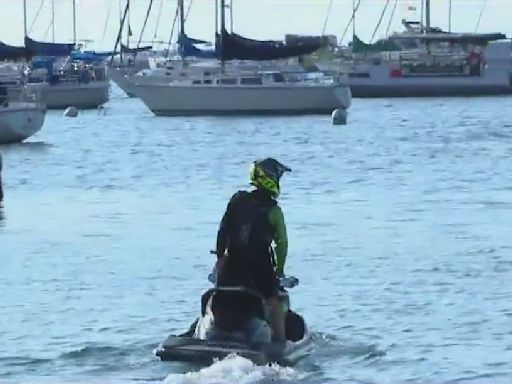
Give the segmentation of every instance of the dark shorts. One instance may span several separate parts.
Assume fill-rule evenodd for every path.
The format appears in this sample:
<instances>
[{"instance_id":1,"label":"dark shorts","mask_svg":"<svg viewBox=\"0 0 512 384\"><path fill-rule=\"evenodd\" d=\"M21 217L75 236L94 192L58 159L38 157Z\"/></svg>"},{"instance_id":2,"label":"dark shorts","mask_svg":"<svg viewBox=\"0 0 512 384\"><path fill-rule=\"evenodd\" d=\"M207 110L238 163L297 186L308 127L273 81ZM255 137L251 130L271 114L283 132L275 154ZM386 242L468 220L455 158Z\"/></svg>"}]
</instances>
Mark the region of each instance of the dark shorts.
<instances>
[{"instance_id":1,"label":"dark shorts","mask_svg":"<svg viewBox=\"0 0 512 384\"><path fill-rule=\"evenodd\" d=\"M250 263L238 260L233 257L227 259L219 278L219 286L241 286L253 289L259 293L264 299L268 299L277 296L279 285L277 277L273 268L270 262Z\"/></svg>"}]
</instances>

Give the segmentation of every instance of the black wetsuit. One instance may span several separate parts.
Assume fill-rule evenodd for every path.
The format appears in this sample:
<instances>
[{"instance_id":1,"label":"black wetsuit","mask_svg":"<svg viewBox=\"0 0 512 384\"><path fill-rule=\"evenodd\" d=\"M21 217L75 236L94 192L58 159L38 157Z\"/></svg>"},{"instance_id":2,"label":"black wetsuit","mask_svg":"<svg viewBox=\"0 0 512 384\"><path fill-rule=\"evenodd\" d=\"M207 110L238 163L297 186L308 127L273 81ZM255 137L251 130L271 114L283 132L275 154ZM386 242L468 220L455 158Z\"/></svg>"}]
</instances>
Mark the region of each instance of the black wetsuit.
<instances>
[{"instance_id":1,"label":"black wetsuit","mask_svg":"<svg viewBox=\"0 0 512 384\"><path fill-rule=\"evenodd\" d=\"M2 202L4 197L3 191L2 180L2 157L0 153L0 202Z\"/></svg>"},{"instance_id":2,"label":"black wetsuit","mask_svg":"<svg viewBox=\"0 0 512 384\"><path fill-rule=\"evenodd\" d=\"M217 238L217 251L222 253L227 248L228 255L218 280L218 286L242 286L254 289L266 299L276 296L278 292L278 282L274 268L271 245L274 235L274 229L269 219L269 214L278 204L264 191L256 190L251 192L241 191L232 196L220 225Z\"/></svg>"}]
</instances>

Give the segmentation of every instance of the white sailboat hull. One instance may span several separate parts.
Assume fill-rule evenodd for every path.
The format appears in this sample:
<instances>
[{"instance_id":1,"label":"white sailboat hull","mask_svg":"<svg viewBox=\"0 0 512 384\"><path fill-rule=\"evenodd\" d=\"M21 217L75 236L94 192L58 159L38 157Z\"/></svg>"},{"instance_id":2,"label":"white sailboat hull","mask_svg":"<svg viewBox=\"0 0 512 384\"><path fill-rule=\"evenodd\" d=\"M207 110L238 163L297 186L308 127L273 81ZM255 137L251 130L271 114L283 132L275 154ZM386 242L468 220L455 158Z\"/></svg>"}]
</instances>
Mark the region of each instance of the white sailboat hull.
<instances>
[{"instance_id":1,"label":"white sailboat hull","mask_svg":"<svg viewBox=\"0 0 512 384\"><path fill-rule=\"evenodd\" d=\"M135 97L134 86L135 88L131 77L135 75L129 71L125 68L111 68L109 71L109 75L112 81L122 89L129 97Z\"/></svg>"},{"instance_id":2,"label":"white sailboat hull","mask_svg":"<svg viewBox=\"0 0 512 384\"><path fill-rule=\"evenodd\" d=\"M85 84L65 84L67 83L58 84L53 86L49 85L42 87L41 92L41 96L42 100L46 105L48 109L63 109L70 106L74 106L79 109L94 109L107 102L109 95L109 86L108 81L98 81Z\"/></svg>"},{"instance_id":3,"label":"white sailboat hull","mask_svg":"<svg viewBox=\"0 0 512 384\"><path fill-rule=\"evenodd\" d=\"M433 86L430 84L424 86L416 84L409 86L404 85L400 86L396 85L352 85L351 89L355 98L394 98L417 97L452 97L505 95L512 94L512 87L492 86L460 85L451 85Z\"/></svg>"},{"instance_id":4,"label":"white sailboat hull","mask_svg":"<svg viewBox=\"0 0 512 384\"><path fill-rule=\"evenodd\" d=\"M335 63L318 63L320 69L329 72L347 74L347 81L351 88L353 97L418 97L495 95L512 94L512 47L509 40L494 42L486 47L482 55L478 56L476 64L468 66L469 53L463 53L467 57L462 61L460 52L451 54L442 53L428 54L424 52L390 52L377 60L342 61Z\"/></svg>"},{"instance_id":5,"label":"white sailboat hull","mask_svg":"<svg viewBox=\"0 0 512 384\"><path fill-rule=\"evenodd\" d=\"M46 111L43 105L35 103L14 102L10 102L8 106L0 106L0 144L20 142L37 133L43 125Z\"/></svg>"},{"instance_id":6,"label":"white sailboat hull","mask_svg":"<svg viewBox=\"0 0 512 384\"><path fill-rule=\"evenodd\" d=\"M95 81L86 84L82 83L59 83L55 85L51 85L47 83L31 83L27 84L28 92L37 94L37 98L41 103L45 104L48 109L64 109L70 106L74 106L79 109L94 109L107 102L109 97L109 86L108 81ZM13 91L12 99L17 99L20 97Z\"/></svg>"},{"instance_id":7,"label":"white sailboat hull","mask_svg":"<svg viewBox=\"0 0 512 384\"><path fill-rule=\"evenodd\" d=\"M488 71L484 75L479 77L459 76L403 77L393 78L389 76L389 70L386 68L378 68L370 72L370 78L350 78L349 81L353 96L357 98L374 97L431 97L454 96L502 95L512 93L512 84L510 76L507 70L502 70Z\"/></svg>"},{"instance_id":8,"label":"white sailboat hull","mask_svg":"<svg viewBox=\"0 0 512 384\"><path fill-rule=\"evenodd\" d=\"M351 94L348 86L337 84L246 86L171 85L166 84L136 84L135 93L148 107L154 114L162 116L213 115L272 115L276 114L287 115L318 114L331 113L335 109L348 109L351 103Z\"/></svg>"}]
</instances>

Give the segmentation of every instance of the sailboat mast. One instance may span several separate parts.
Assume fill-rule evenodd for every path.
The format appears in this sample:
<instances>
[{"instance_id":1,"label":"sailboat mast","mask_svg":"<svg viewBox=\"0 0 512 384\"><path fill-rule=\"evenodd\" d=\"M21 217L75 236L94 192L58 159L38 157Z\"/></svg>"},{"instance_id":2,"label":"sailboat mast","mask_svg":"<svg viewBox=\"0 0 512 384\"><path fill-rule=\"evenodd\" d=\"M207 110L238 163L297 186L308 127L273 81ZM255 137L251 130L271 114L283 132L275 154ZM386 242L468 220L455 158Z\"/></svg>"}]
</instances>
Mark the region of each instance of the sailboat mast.
<instances>
[{"instance_id":1,"label":"sailboat mast","mask_svg":"<svg viewBox=\"0 0 512 384\"><path fill-rule=\"evenodd\" d=\"M178 1L179 9L180 28L180 37L184 36L185 34L185 23L184 4L184 0L180 0Z\"/></svg>"},{"instance_id":2,"label":"sailboat mast","mask_svg":"<svg viewBox=\"0 0 512 384\"><path fill-rule=\"evenodd\" d=\"M424 4L424 0L421 0L420 3L420 21L421 33L424 33L425 29L424 28L424 8L425 10Z\"/></svg>"},{"instance_id":3,"label":"sailboat mast","mask_svg":"<svg viewBox=\"0 0 512 384\"><path fill-rule=\"evenodd\" d=\"M224 55L223 48L225 28L225 0L220 0L220 38L219 38L221 65L223 71L224 69Z\"/></svg>"},{"instance_id":4,"label":"sailboat mast","mask_svg":"<svg viewBox=\"0 0 512 384\"><path fill-rule=\"evenodd\" d=\"M28 36L27 35L27 13L26 0L23 1L23 6L24 24L24 37Z\"/></svg>"},{"instance_id":5,"label":"sailboat mast","mask_svg":"<svg viewBox=\"0 0 512 384\"><path fill-rule=\"evenodd\" d=\"M356 7L355 0L352 0L352 6L353 10L352 15L352 23L353 37L352 41L353 41L356 34Z\"/></svg>"},{"instance_id":6,"label":"sailboat mast","mask_svg":"<svg viewBox=\"0 0 512 384\"><path fill-rule=\"evenodd\" d=\"M121 0L118 0L119 19L119 24L120 28L119 33L121 37L120 41L121 43L120 56L120 60L121 64L123 62L122 37L122 32L124 25L123 19L122 4Z\"/></svg>"},{"instance_id":7,"label":"sailboat mast","mask_svg":"<svg viewBox=\"0 0 512 384\"><path fill-rule=\"evenodd\" d=\"M184 0L178 0L179 23L179 36L177 42L178 40L178 53L180 54L183 64L185 61L185 55L181 46L180 42L184 39L185 33L185 21L184 4Z\"/></svg>"},{"instance_id":8,"label":"sailboat mast","mask_svg":"<svg viewBox=\"0 0 512 384\"><path fill-rule=\"evenodd\" d=\"M125 19L126 19L129 7L129 0L127 0L126 6L121 21L120 26L116 40L116 41L110 60L110 65L112 65L114 59L115 53L119 44L122 43L122 29L124 25ZM122 59L122 48L120 49L121 53L121 61Z\"/></svg>"},{"instance_id":9,"label":"sailboat mast","mask_svg":"<svg viewBox=\"0 0 512 384\"><path fill-rule=\"evenodd\" d=\"M76 0L73 0L73 41L76 46L77 41L76 32Z\"/></svg>"},{"instance_id":10,"label":"sailboat mast","mask_svg":"<svg viewBox=\"0 0 512 384\"><path fill-rule=\"evenodd\" d=\"M448 14L448 31L451 32L452 16L452 0L449 0L448 7L449 5Z\"/></svg>"},{"instance_id":11,"label":"sailboat mast","mask_svg":"<svg viewBox=\"0 0 512 384\"><path fill-rule=\"evenodd\" d=\"M233 32L233 0L230 0L230 30L232 34Z\"/></svg>"},{"instance_id":12,"label":"sailboat mast","mask_svg":"<svg viewBox=\"0 0 512 384\"><path fill-rule=\"evenodd\" d=\"M430 21L430 0L425 0L425 10L426 14L425 15L426 27L426 31L429 32L430 30L431 25Z\"/></svg>"},{"instance_id":13,"label":"sailboat mast","mask_svg":"<svg viewBox=\"0 0 512 384\"><path fill-rule=\"evenodd\" d=\"M52 6L52 22L51 20L52 26L52 42L55 43L55 5L54 0L52 0L51 4Z\"/></svg>"},{"instance_id":14,"label":"sailboat mast","mask_svg":"<svg viewBox=\"0 0 512 384\"><path fill-rule=\"evenodd\" d=\"M215 0L215 33L219 32L218 31L218 18L219 20L218 9L219 7L218 0Z\"/></svg>"},{"instance_id":15,"label":"sailboat mast","mask_svg":"<svg viewBox=\"0 0 512 384\"><path fill-rule=\"evenodd\" d=\"M126 4L127 14L127 27L128 25L127 32L127 37L126 44L128 48L129 46L130 37L131 33L130 18L130 13L129 0L127 0Z\"/></svg>"}]
</instances>

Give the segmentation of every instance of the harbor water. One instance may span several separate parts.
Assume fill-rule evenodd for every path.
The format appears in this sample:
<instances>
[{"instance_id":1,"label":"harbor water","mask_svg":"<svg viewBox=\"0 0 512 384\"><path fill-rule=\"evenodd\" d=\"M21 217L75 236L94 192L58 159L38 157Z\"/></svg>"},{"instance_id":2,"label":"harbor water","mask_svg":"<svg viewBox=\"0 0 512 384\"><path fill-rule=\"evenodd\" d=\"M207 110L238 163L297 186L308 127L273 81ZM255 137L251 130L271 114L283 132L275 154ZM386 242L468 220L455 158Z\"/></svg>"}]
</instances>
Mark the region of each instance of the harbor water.
<instances>
[{"instance_id":1,"label":"harbor water","mask_svg":"<svg viewBox=\"0 0 512 384\"><path fill-rule=\"evenodd\" d=\"M48 112L43 130L22 144L2 146L5 203L0 222L0 383L456 383L512 383L512 177L512 111L509 98L354 100L346 126L333 126L329 116L281 117L233 117L157 118L139 100L123 98L116 92L103 111L80 112L77 118L65 118L60 111ZM233 355L208 367L159 362L152 352L168 334L185 331L198 313L200 294L211 286L206 279L214 261L209 251L215 244L217 227L231 193L248 187L248 168L252 160L272 155L293 169L283 177L280 201L286 219L290 244L285 273L297 276L301 284L290 292L293 307L304 316L314 335L314 352L294 367L259 366Z\"/></svg>"}]
</instances>

